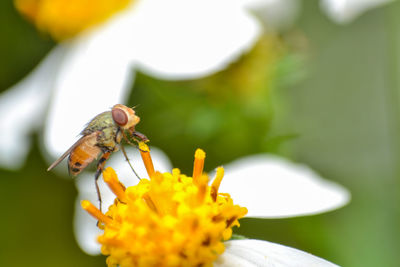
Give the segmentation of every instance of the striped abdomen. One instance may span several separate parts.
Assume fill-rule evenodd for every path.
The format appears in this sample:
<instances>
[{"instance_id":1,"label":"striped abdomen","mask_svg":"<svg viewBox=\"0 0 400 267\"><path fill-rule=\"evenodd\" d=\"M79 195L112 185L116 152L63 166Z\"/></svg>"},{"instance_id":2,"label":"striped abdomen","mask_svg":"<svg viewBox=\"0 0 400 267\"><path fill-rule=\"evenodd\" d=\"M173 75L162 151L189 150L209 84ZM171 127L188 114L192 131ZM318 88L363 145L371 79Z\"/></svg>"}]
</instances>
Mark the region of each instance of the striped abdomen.
<instances>
[{"instance_id":1,"label":"striped abdomen","mask_svg":"<svg viewBox=\"0 0 400 267\"><path fill-rule=\"evenodd\" d=\"M96 143L96 135L86 136L82 142L78 145L70 152L68 162L69 173L75 176L77 175L94 160L97 158L101 151L99 147L95 145Z\"/></svg>"}]
</instances>

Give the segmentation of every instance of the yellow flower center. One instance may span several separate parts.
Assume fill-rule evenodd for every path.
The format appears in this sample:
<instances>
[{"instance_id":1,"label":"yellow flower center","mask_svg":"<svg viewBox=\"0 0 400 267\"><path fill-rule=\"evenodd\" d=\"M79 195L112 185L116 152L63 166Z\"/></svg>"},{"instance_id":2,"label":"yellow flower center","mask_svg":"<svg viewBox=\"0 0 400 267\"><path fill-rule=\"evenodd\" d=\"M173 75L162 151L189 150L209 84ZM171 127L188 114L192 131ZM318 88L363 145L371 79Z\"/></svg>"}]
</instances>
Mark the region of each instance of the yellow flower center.
<instances>
[{"instance_id":1,"label":"yellow flower center","mask_svg":"<svg viewBox=\"0 0 400 267\"><path fill-rule=\"evenodd\" d=\"M154 170L147 144L141 143L140 148L142 157L149 175L150 179L141 179L138 185L126 188L120 183L114 170L109 167L103 173L103 178L117 197L106 214L102 214L95 206L88 201L82 201L82 207L89 213L101 222L104 233L97 238L102 246L102 254L108 255L107 262L108 266L119 266L123 267L138 266L211 266L213 261L224 252L224 245L222 241L227 240L232 236L232 226L239 226L238 219L242 217L247 213L247 209L234 204L229 194L218 193L218 189L222 179L224 172L222 167L218 168L216 176L211 186L208 186L208 176L202 173L205 156L204 151L198 149L195 154L193 178L180 173L180 169L173 169L171 173L161 173Z\"/></svg>"},{"instance_id":2,"label":"yellow flower center","mask_svg":"<svg viewBox=\"0 0 400 267\"><path fill-rule=\"evenodd\" d=\"M16 8L24 15L35 24L38 29L44 32L48 32L55 40L63 40L74 36L86 29L94 25L104 21L117 12L127 7L131 0L14 0Z\"/></svg>"}]
</instances>

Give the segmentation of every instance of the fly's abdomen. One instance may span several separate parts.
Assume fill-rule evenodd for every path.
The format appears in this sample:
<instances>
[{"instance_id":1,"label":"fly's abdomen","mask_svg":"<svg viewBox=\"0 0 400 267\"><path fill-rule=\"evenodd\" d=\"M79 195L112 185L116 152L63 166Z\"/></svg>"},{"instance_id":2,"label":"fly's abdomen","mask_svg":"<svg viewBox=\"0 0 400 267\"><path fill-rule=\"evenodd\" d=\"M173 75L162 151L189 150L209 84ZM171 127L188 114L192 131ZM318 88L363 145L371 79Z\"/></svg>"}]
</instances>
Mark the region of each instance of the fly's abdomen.
<instances>
[{"instance_id":1,"label":"fly's abdomen","mask_svg":"<svg viewBox=\"0 0 400 267\"><path fill-rule=\"evenodd\" d=\"M74 175L75 176L77 175L95 159L96 159L99 154L102 150L100 148L94 145L89 142L84 142L72 150L69 157L68 164L70 174Z\"/></svg>"}]
</instances>

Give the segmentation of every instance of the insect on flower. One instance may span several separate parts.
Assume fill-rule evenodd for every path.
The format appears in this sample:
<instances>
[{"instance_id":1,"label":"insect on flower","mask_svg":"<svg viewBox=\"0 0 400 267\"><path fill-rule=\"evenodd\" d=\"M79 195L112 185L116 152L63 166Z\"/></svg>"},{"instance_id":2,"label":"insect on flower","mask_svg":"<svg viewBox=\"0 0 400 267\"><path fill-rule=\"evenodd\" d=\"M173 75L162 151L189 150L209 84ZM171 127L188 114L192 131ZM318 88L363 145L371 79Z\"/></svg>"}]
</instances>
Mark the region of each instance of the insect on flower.
<instances>
[{"instance_id":1,"label":"insect on flower","mask_svg":"<svg viewBox=\"0 0 400 267\"><path fill-rule=\"evenodd\" d=\"M135 113L133 109L121 104L117 104L112 107L111 111L106 111L93 118L87 125L81 133L82 137L76 142L58 159L46 170L49 171L59 164L62 160L68 156L68 172L74 176L78 175L83 170L100 155L101 156L97 164L97 169L95 175L95 184L101 210L101 197L99 188L97 181L104 167L105 163L112 153L121 149L129 164L129 160L121 142L123 140L130 144L134 145L130 140L146 142L149 141L145 135L135 130L135 126L139 123L140 119ZM132 170L136 173L131 166Z\"/></svg>"}]
</instances>

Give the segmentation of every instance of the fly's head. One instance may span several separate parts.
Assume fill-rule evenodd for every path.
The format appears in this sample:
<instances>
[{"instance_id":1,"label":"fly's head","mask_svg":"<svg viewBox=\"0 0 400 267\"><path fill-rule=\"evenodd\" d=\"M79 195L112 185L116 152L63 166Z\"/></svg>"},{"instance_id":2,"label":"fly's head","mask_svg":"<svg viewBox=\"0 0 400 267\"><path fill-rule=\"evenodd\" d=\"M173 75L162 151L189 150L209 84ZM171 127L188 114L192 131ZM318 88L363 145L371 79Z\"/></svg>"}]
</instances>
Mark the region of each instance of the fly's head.
<instances>
[{"instance_id":1,"label":"fly's head","mask_svg":"<svg viewBox=\"0 0 400 267\"><path fill-rule=\"evenodd\" d=\"M133 109L121 104L116 104L118 105L114 105L111 112L112 112L112 117L115 123L123 130L127 130L131 133L135 131L135 126L139 123L140 119L135 113Z\"/></svg>"}]
</instances>

